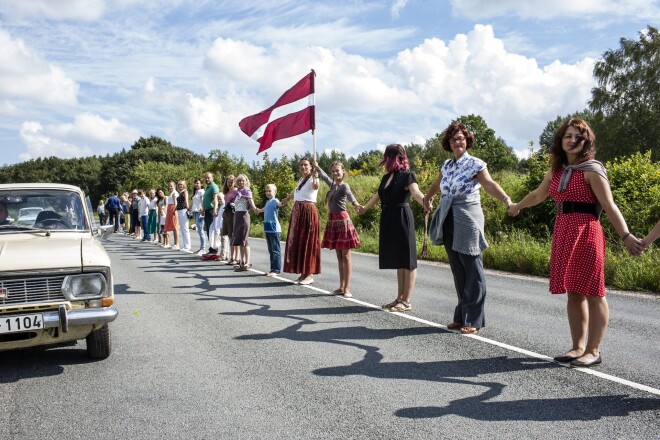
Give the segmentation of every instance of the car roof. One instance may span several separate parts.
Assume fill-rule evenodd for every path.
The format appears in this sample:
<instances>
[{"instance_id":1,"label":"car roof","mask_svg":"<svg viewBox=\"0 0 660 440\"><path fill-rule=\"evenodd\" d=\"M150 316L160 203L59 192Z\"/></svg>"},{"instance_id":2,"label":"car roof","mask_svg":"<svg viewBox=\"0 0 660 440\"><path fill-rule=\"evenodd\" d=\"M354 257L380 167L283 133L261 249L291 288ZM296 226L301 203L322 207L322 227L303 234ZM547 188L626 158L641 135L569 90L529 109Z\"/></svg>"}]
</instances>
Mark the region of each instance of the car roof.
<instances>
[{"instance_id":1,"label":"car roof","mask_svg":"<svg viewBox=\"0 0 660 440\"><path fill-rule=\"evenodd\" d=\"M57 183L12 183L8 184L0 184L0 190L25 189L50 189L69 190L78 192L82 193L82 190L78 187L73 185Z\"/></svg>"}]
</instances>

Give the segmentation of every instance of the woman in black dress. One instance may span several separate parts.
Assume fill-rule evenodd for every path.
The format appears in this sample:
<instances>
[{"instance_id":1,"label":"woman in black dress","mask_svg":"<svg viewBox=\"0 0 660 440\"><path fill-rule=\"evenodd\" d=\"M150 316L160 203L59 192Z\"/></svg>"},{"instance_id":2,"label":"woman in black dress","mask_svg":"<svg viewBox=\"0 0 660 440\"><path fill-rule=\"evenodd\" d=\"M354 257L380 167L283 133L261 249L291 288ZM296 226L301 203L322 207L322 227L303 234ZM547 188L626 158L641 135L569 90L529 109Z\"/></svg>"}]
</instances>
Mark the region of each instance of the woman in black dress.
<instances>
[{"instance_id":1,"label":"woman in black dress","mask_svg":"<svg viewBox=\"0 0 660 440\"><path fill-rule=\"evenodd\" d=\"M409 205L410 196L423 205L423 195L418 186L415 175L410 171L407 155L404 148L398 144L392 144L386 147L383 158L380 165L385 167L387 174L383 176L377 192L359 211L360 215L372 207L380 200L382 209L380 221L379 240L379 269L397 269L398 292L396 300L381 307L392 312L403 312L411 310L410 301L416 277L417 264L415 231L413 215Z\"/></svg>"}]
</instances>

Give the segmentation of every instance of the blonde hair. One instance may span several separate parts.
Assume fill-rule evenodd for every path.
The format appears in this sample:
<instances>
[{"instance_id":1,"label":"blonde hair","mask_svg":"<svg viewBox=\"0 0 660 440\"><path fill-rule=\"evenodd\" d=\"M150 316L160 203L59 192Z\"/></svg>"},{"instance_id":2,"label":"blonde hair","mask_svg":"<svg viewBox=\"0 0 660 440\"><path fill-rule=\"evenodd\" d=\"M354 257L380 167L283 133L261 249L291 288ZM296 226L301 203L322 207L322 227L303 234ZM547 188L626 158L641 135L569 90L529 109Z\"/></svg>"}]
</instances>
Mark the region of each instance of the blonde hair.
<instances>
[{"instance_id":1,"label":"blonde hair","mask_svg":"<svg viewBox=\"0 0 660 440\"><path fill-rule=\"evenodd\" d=\"M236 177L235 182L236 182L241 179L245 181L245 183L244 187L248 189L250 188L250 182L248 177L244 174L240 174Z\"/></svg>"},{"instance_id":2,"label":"blonde hair","mask_svg":"<svg viewBox=\"0 0 660 440\"><path fill-rule=\"evenodd\" d=\"M180 180L177 185L180 184L182 185L184 189L187 189L187 184L185 180Z\"/></svg>"}]
</instances>

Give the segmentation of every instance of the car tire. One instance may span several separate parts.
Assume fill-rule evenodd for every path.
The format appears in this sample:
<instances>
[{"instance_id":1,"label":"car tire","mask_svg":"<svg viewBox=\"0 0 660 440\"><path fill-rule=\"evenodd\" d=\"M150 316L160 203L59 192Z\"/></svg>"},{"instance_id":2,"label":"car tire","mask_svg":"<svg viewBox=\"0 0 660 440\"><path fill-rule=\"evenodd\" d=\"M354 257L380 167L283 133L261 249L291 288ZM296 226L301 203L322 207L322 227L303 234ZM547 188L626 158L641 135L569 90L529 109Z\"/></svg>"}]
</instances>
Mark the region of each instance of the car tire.
<instances>
[{"instance_id":1,"label":"car tire","mask_svg":"<svg viewBox=\"0 0 660 440\"><path fill-rule=\"evenodd\" d=\"M101 328L92 332L86 337L87 351L88 357L92 359L105 359L111 354L110 331L108 324L104 324Z\"/></svg>"}]
</instances>

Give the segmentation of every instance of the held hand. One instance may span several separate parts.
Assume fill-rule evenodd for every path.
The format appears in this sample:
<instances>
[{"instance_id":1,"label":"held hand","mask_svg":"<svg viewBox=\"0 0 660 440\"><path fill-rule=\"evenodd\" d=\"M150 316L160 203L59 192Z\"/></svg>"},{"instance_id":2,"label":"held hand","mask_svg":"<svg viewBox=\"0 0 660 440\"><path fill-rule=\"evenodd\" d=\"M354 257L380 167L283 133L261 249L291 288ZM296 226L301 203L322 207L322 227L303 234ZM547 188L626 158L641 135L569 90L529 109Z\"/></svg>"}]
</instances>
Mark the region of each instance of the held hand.
<instances>
[{"instance_id":1,"label":"held hand","mask_svg":"<svg viewBox=\"0 0 660 440\"><path fill-rule=\"evenodd\" d=\"M642 255L643 251L645 250L644 243L633 235L628 235L624 241L624 245L625 245L628 251L631 256L638 256Z\"/></svg>"},{"instance_id":2,"label":"held hand","mask_svg":"<svg viewBox=\"0 0 660 440\"><path fill-rule=\"evenodd\" d=\"M513 203L509 205L507 210L509 215L513 217L517 216L519 214L520 210L517 205L516 203Z\"/></svg>"},{"instance_id":3,"label":"held hand","mask_svg":"<svg viewBox=\"0 0 660 440\"><path fill-rule=\"evenodd\" d=\"M430 212L432 209L432 199L434 198L430 197L424 196L423 200L423 204L425 211L426 212Z\"/></svg>"},{"instance_id":4,"label":"held hand","mask_svg":"<svg viewBox=\"0 0 660 440\"><path fill-rule=\"evenodd\" d=\"M360 214L360 215L364 214L365 211L366 213L366 208L363 206L361 205L357 207L358 214Z\"/></svg>"}]
</instances>

